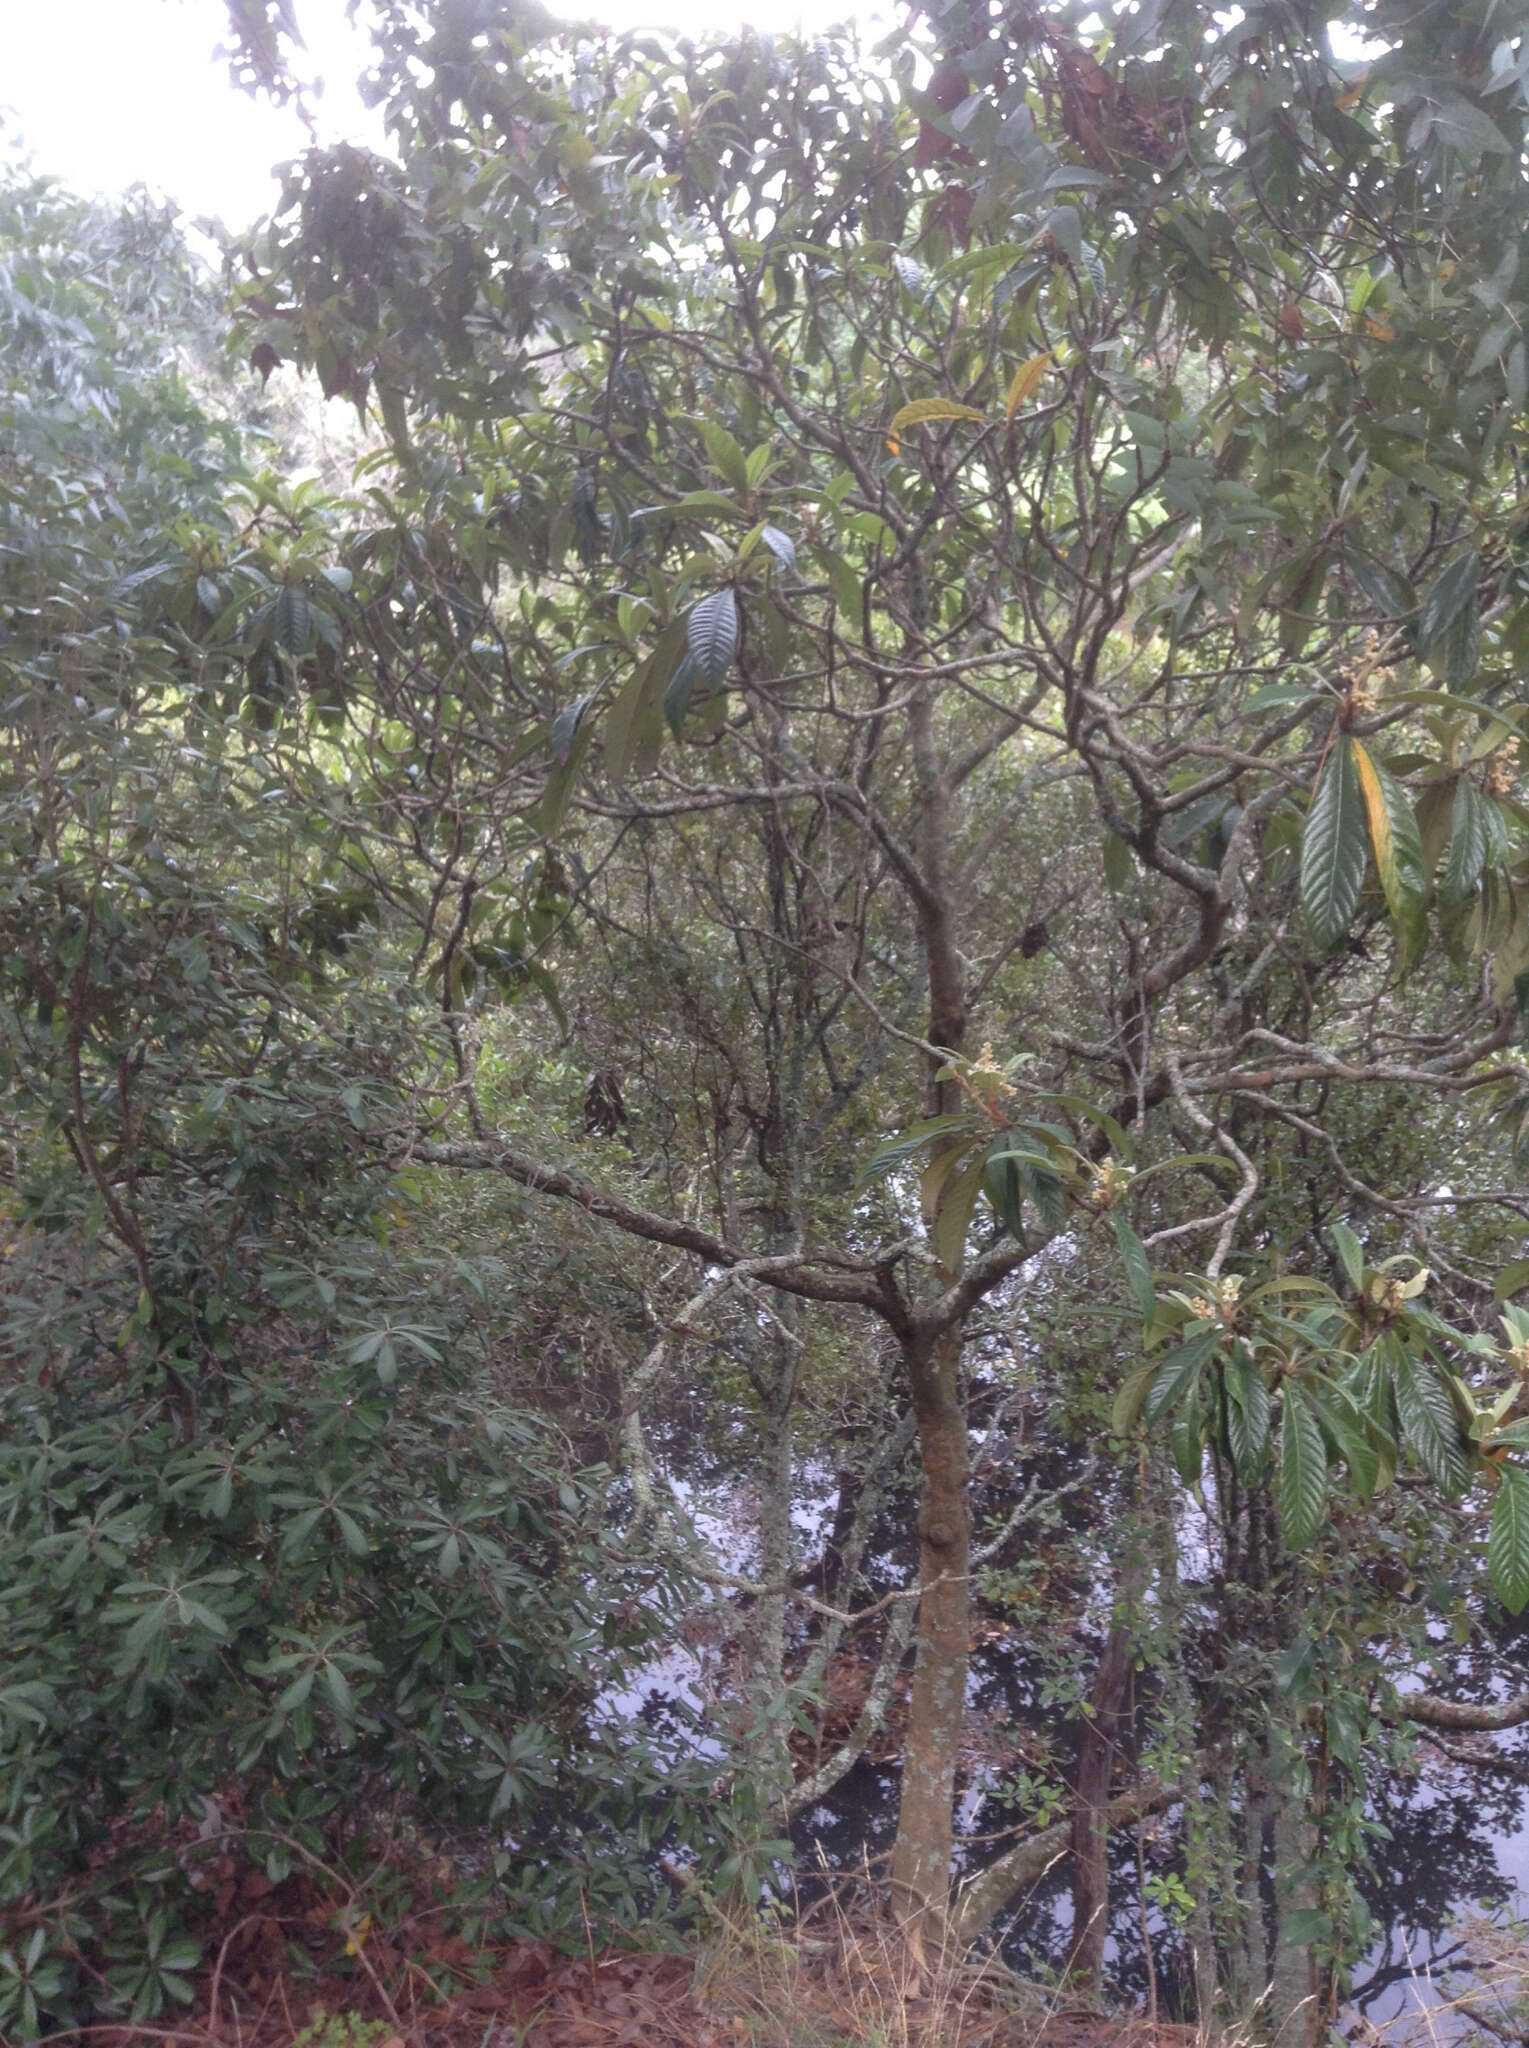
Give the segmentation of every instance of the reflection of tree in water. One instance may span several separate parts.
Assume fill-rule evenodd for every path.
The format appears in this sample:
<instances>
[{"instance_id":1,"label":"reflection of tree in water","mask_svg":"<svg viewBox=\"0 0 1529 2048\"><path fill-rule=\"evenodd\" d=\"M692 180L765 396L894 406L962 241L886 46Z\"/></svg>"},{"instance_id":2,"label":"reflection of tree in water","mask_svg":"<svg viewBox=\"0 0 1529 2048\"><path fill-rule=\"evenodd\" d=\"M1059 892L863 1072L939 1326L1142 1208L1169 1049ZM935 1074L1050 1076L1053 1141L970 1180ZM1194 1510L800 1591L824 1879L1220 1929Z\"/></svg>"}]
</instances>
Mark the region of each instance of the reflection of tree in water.
<instances>
[{"instance_id":1,"label":"reflection of tree in water","mask_svg":"<svg viewBox=\"0 0 1529 2048\"><path fill-rule=\"evenodd\" d=\"M1425 1959L1442 1960L1454 1944L1447 1929L1465 1904L1503 1904L1513 1888L1496 1866L1494 1842L1519 1828L1525 1789L1513 1780L1434 1762L1424 1783L1392 1774L1376 1773L1371 1792L1372 1813L1389 1832L1372 1843L1372 1868L1360 1878L1362 1893L1375 1921L1376 1936L1369 1960L1355 1972L1354 2003L1364 2012Z\"/></svg>"},{"instance_id":2,"label":"reflection of tree in water","mask_svg":"<svg viewBox=\"0 0 1529 2048\"><path fill-rule=\"evenodd\" d=\"M798 1887L805 1899L813 1897L818 1889L817 1872L852 1874L890 1852L894 1840L899 1772L862 1760L827 1796L800 1816L791 1828L798 1854Z\"/></svg>"},{"instance_id":3,"label":"reflection of tree in water","mask_svg":"<svg viewBox=\"0 0 1529 2048\"><path fill-rule=\"evenodd\" d=\"M1459 1945L1450 1928L1465 1907L1506 1902L1514 1889L1496 1865L1495 1844L1522 1827L1529 1786L1507 1775L1453 1764L1429 1749L1424 1779L1377 1771L1372 1778L1372 1813L1388 1832L1372 1842L1372 1868L1360 1881L1375 1927L1374 1945L1355 1971L1354 2003L1368 2014L1422 1962L1444 1963ZM1045 1777L1071 1784L1076 1768L1080 1724L1047 1691L1056 1678L1056 1644L1041 1633L1013 1627L974 1647L969 1702L991 1727L1011 1726L1046 1749ZM898 1773L894 1765L863 1763L795 1827L803 1896L813 1896L815 1869L852 1874L890 1852L895 1826ZM1064 1854L1044 1879L1014 1904L998 1932L1004 1958L1023 1975L1051 1976L1065 1964L1071 1930L1071 1864ZM1149 1989L1135 1839L1127 1832L1110 1842L1111 1916L1105 1968L1111 1998L1144 2005ZM1106 1465L1091 1486L1063 1495L1045 1538L1063 1573L1081 1577L1072 1602L1088 1611L1087 1579L1104 1533L1127 1504L1124 1476ZM983 1443L979 1435L974 1454L977 1521L998 1522L1033 1476L1046 1494L1076 1474L1075 1451L1043 1442L1027 1447L1022 1460L1003 1439ZM1526 1629L1499 1626L1463 1648L1437 1644L1433 1688L1463 1701L1502 1696L1502 1653L1524 1655ZM1164 2019L1194 2019L1193 1979L1186 1943L1156 1912L1149 1914L1158 2007ZM911 1506L900 1497L877 1522L865 1576L877 1592L901 1579L894 1562L906 1557L911 1541ZM1143 1856L1148 1877L1183 1868L1177 1827L1158 1820L1146 1832ZM1017 1814L989 1797L966 1823L975 1836L1014 1828ZM1492 1740L1496 1753L1529 1756L1529 1731ZM968 1867L975 1871L1008 1846L998 1841L968 1847ZM1097 1650L1101 1637L1076 1614L1077 1646ZM995 1764L995 1777L1023 1766L1020 1756ZM1027 1529L1015 1539L1019 1556L1038 1532ZM1201 1588L1204 1621L1214 1596Z\"/></svg>"}]
</instances>

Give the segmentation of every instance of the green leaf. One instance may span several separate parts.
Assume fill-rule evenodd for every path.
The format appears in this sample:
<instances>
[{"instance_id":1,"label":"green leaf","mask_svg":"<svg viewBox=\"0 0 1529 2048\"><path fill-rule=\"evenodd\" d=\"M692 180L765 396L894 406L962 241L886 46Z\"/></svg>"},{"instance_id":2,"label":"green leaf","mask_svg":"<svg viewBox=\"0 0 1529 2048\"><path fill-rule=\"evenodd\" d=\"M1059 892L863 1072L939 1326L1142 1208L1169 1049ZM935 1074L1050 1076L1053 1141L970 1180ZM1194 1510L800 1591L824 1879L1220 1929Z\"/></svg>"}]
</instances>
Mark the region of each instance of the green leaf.
<instances>
[{"instance_id":1,"label":"green leaf","mask_svg":"<svg viewBox=\"0 0 1529 2048\"><path fill-rule=\"evenodd\" d=\"M1141 1417L1151 1388L1161 1367L1158 1360L1150 1359L1132 1370L1117 1392L1111 1409L1111 1431L1118 1435L1126 1435Z\"/></svg>"},{"instance_id":2,"label":"green leaf","mask_svg":"<svg viewBox=\"0 0 1529 2048\"><path fill-rule=\"evenodd\" d=\"M969 1119L955 1115L943 1115L919 1121L881 1146L856 1181L857 1192L872 1181L885 1175L921 1151L926 1150L936 1139L972 1128Z\"/></svg>"},{"instance_id":3,"label":"green leaf","mask_svg":"<svg viewBox=\"0 0 1529 2048\"><path fill-rule=\"evenodd\" d=\"M1131 1292L1145 1322L1150 1323L1156 1314L1157 1301L1151 1266L1144 1247L1137 1233L1118 1211L1111 1211L1111 1221Z\"/></svg>"},{"instance_id":4,"label":"green leaf","mask_svg":"<svg viewBox=\"0 0 1529 2048\"><path fill-rule=\"evenodd\" d=\"M1330 1225L1330 1235L1349 1283L1356 1291L1362 1286L1364 1270L1364 1256L1361 1242L1351 1228L1341 1222Z\"/></svg>"},{"instance_id":5,"label":"green leaf","mask_svg":"<svg viewBox=\"0 0 1529 2048\"><path fill-rule=\"evenodd\" d=\"M549 734L550 750L554 761L560 768L567 765L581 724L588 709L595 700L596 692L578 699L558 712L552 721Z\"/></svg>"},{"instance_id":6,"label":"green leaf","mask_svg":"<svg viewBox=\"0 0 1529 2048\"><path fill-rule=\"evenodd\" d=\"M1250 693L1243 708L1250 715L1259 715L1272 709L1287 709L1294 705L1317 700L1323 694L1316 685L1290 684L1278 683L1263 686Z\"/></svg>"},{"instance_id":7,"label":"green leaf","mask_svg":"<svg viewBox=\"0 0 1529 2048\"><path fill-rule=\"evenodd\" d=\"M1430 587L1423 600L1418 625L1419 652L1427 656L1463 618L1475 616L1479 561L1476 550L1468 550L1443 570Z\"/></svg>"},{"instance_id":8,"label":"green leaf","mask_svg":"<svg viewBox=\"0 0 1529 2048\"><path fill-rule=\"evenodd\" d=\"M1439 643L1444 677L1453 686L1462 686L1473 679L1479 666L1481 637L1479 613L1473 603L1456 617Z\"/></svg>"},{"instance_id":9,"label":"green leaf","mask_svg":"<svg viewBox=\"0 0 1529 2048\"><path fill-rule=\"evenodd\" d=\"M1529 1602L1529 1470L1506 1464L1499 1468L1500 1488L1491 1519L1488 1541L1488 1565L1493 1588L1510 1614L1517 1616Z\"/></svg>"},{"instance_id":10,"label":"green leaf","mask_svg":"<svg viewBox=\"0 0 1529 2048\"><path fill-rule=\"evenodd\" d=\"M602 737L606 773L614 783L624 782L631 774L644 724L652 720L659 709L661 672L656 652L639 662L618 696L604 724Z\"/></svg>"},{"instance_id":11,"label":"green leaf","mask_svg":"<svg viewBox=\"0 0 1529 2048\"><path fill-rule=\"evenodd\" d=\"M1203 1463L1203 1419L1200 1388L1197 1384L1175 1413L1170 1434L1170 1447L1181 1481L1187 1486L1195 1486L1201 1478Z\"/></svg>"},{"instance_id":12,"label":"green leaf","mask_svg":"<svg viewBox=\"0 0 1529 2048\"><path fill-rule=\"evenodd\" d=\"M1454 1499L1463 1494L1469 1481L1469 1459L1454 1406L1431 1361L1415 1359L1399 1342L1387 1347L1398 1413L1406 1439L1425 1469L1448 1498Z\"/></svg>"},{"instance_id":13,"label":"green leaf","mask_svg":"<svg viewBox=\"0 0 1529 2048\"><path fill-rule=\"evenodd\" d=\"M560 768L556 768L549 778L540 800L530 815L533 827L547 838L554 838L560 829L572 797L576 776L574 764L572 760ZM579 746L581 735L576 737L575 746Z\"/></svg>"},{"instance_id":14,"label":"green leaf","mask_svg":"<svg viewBox=\"0 0 1529 2048\"><path fill-rule=\"evenodd\" d=\"M1051 1235L1065 1229L1067 1220L1065 1191L1060 1177L1050 1163L1027 1154L1016 1154L1017 1162L1026 1195L1034 1207L1042 1228Z\"/></svg>"},{"instance_id":15,"label":"green leaf","mask_svg":"<svg viewBox=\"0 0 1529 2048\"><path fill-rule=\"evenodd\" d=\"M1379 1475L1379 1455L1369 1433L1369 1425L1351 1396L1332 1382L1309 1379L1303 1385L1339 1455L1347 1465L1356 1490L1362 1500L1368 1501L1376 1491Z\"/></svg>"},{"instance_id":16,"label":"green leaf","mask_svg":"<svg viewBox=\"0 0 1529 2048\"><path fill-rule=\"evenodd\" d=\"M1441 900L1446 907L1458 907L1474 893L1486 864L1488 852L1488 823L1486 802L1466 774L1456 782L1451 820L1448 863L1441 889Z\"/></svg>"},{"instance_id":17,"label":"green leaf","mask_svg":"<svg viewBox=\"0 0 1529 2048\"><path fill-rule=\"evenodd\" d=\"M864 602L864 588L861 578L843 556L825 547L819 547L817 551L827 573L836 606L850 628L859 627L862 621Z\"/></svg>"},{"instance_id":18,"label":"green leaf","mask_svg":"<svg viewBox=\"0 0 1529 2048\"><path fill-rule=\"evenodd\" d=\"M738 633L738 615L735 597L732 589L723 589L697 601L688 614L687 625L688 657L694 673L714 693L723 686L734 657Z\"/></svg>"},{"instance_id":19,"label":"green leaf","mask_svg":"<svg viewBox=\"0 0 1529 2048\"><path fill-rule=\"evenodd\" d=\"M749 483L746 459L740 446L731 434L717 422L703 421L700 430L710 458L714 466L730 485L739 490L747 490Z\"/></svg>"},{"instance_id":20,"label":"green leaf","mask_svg":"<svg viewBox=\"0 0 1529 2048\"><path fill-rule=\"evenodd\" d=\"M688 651L680 660L665 692L663 700L663 710L665 718L676 740L681 737L696 678L696 664Z\"/></svg>"},{"instance_id":21,"label":"green leaf","mask_svg":"<svg viewBox=\"0 0 1529 2048\"><path fill-rule=\"evenodd\" d=\"M1271 1406L1266 1384L1244 1345L1236 1345L1224 1368L1227 1408L1228 1447L1239 1479L1248 1487L1256 1484L1262 1472L1268 1445Z\"/></svg>"},{"instance_id":22,"label":"green leaf","mask_svg":"<svg viewBox=\"0 0 1529 2048\"><path fill-rule=\"evenodd\" d=\"M272 612L273 635L278 646L291 660L296 661L307 651L311 619L309 602L303 591L292 585L284 585L277 595Z\"/></svg>"},{"instance_id":23,"label":"green leaf","mask_svg":"<svg viewBox=\"0 0 1529 2048\"><path fill-rule=\"evenodd\" d=\"M1347 735L1337 734L1320 774L1304 830L1300 874L1301 901L1312 942L1320 952L1329 952L1346 933L1361 895L1366 862L1366 839L1362 800Z\"/></svg>"},{"instance_id":24,"label":"green leaf","mask_svg":"<svg viewBox=\"0 0 1529 2048\"><path fill-rule=\"evenodd\" d=\"M734 502L720 493L709 490L696 490L685 494L674 501L640 508L632 515L634 524L676 515L702 514L735 520L746 516Z\"/></svg>"},{"instance_id":25,"label":"green leaf","mask_svg":"<svg viewBox=\"0 0 1529 2048\"><path fill-rule=\"evenodd\" d=\"M1351 755L1368 819L1370 839L1380 880L1397 933L1410 956L1421 949L1426 883L1421 840L1413 808L1404 790L1359 741L1350 741Z\"/></svg>"},{"instance_id":26,"label":"green leaf","mask_svg":"<svg viewBox=\"0 0 1529 2048\"><path fill-rule=\"evenodd\" d=\"M1284 1384L1281 1437L1280 1509L1283 1534L1288 1547L1297 1550L1308 1547L1322 1526L1328 1501L1329 1480L1326 1450L1317 1418L1298 1383L1287 1379Z\"/></svg>"},{"instance_id":27,"label":"green leaf","mask_svg":"<svg viewBox=\"0 0 1529 2048\"><path fill-rule=\"evenodd\" d=\"M1279 1927L1280 1939L1289 1946L1295 1948L1308 1947L1330 1938L1333 1932L1332 1916L1318 1908L1301 1907L1291 1909L1282 1914Z\"/></svg>"},{"instance_id":28,"label":"green leaf","mask_svg":"<svg viewBox=\"0 0 1529 2048\"><path fill-rule=\"evenodd\" d=\"M1116 834L1107 830L1104 835L1102 844L1105 878L1111 889L1118 893L1130 883L1135 871L1133 856L1128 844Z\"/></svg>"},{"instance_id":29,"label":"green leaf","mask_svg":"<svg viewBox=\"0 0 1529 2048\"><path fill-rule=\"evenodd\" d=\"M1448 146L1468 156L1512 154L1512 146L1491 118L1473 101L1461 95L1452 95L1430 107L1431 124L1436 135Z\"/></svg>"},{"instance_id":30,"label":"green leaf","mask_svg":"<svg viewBox=\"0 0 1529 2048\"><path fill-rule=\"evenodd\" d=\"M1503 1302L1529 1284L1529 1259L1521 1259L1509 1263L1499 1272L1494 1291L1494 1301Z\"/></svg>"},{"instance_id":31,"label":"green leaf","mask_svg":"<svg viewBox=\"0 0 1529 2048\"><path fill-rule=\"evenodd\" d=\"M1145 1406L1145 1418L1149 1424L1155 1423L1181 1401L1190 1387L1198 1383L1205 1365L1218 1345L1219 1333L1213 1329L1195 1335L1170 1353L1161 1363Z\"/></svg>"},{"instance_id":32,"label":"green leaf","mask_svg":"<svg viewBox=\"0 0 1529 2048\"><path fill-rule=\"evenodd\" d=\"M790 535L777 526L766 524L760 528L760 537L783 568L790 572L795 572L797 566L795 545Z\"/></svg>"},{"instance_id":33,"label":"green leaf","mask_svg":"<svg viewBox=\"0 0 1529 2048\"><path fill-rule=\"evenodd\" d=\"M940 1202L936 1219L931 1235L931 1248L939 1264L948 1272L954 1274L960 1270L971 1217L987 1168L987 1155L980 1153L950 1181Z\"/></svg>"},{"instance_id":34,"label":"green leaf","mask_svg":"<svg viewBox=\"0 0 1529 2048\"><path fill-rule=\"evenodd\" d=\"M1022 1215L1023 1182L1020 1174L1018 1161L1007 1148L1007 1139L999 1138L989 1150L984 1175L984 1192L995 1213L1017 1241L1024 1242Z\"/></svg>"},{"instance_id":35,"label":"green leaf","mask_svg":"<svg viewBox=\"0 0 1529 2048\"><path fill-rule=\"evenodd\" d=\"M1350 573L1363 592L1383 615L1393 619L1406 617L1417 609L1417 598L1410 583L1405 577L1370 557L1357 553L1348 555L1347 564Z\"/></svg>"}]
</instances>

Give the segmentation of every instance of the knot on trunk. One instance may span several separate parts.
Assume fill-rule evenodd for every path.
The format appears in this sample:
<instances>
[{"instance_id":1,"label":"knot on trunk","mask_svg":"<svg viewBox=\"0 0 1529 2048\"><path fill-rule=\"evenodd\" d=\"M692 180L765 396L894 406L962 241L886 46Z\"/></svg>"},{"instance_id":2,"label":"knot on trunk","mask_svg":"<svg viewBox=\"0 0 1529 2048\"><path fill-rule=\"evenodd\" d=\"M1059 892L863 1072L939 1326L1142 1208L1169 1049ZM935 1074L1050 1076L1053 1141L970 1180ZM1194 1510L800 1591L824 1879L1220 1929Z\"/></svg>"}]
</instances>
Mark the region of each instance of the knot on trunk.
<instances>
[{"instance_id":1,"label":"knot on trunk","mask_svg":"<svg viewBox=\"0 0 1529 2048\"><path fill-rule=\"evenodd\" d=\"M939 1550L948 1548L956 1541L956 1532L947 1521L937 1518L930 1521L924 1529L924 1539L930 1547Z\"/></svg>"}]
</instances>

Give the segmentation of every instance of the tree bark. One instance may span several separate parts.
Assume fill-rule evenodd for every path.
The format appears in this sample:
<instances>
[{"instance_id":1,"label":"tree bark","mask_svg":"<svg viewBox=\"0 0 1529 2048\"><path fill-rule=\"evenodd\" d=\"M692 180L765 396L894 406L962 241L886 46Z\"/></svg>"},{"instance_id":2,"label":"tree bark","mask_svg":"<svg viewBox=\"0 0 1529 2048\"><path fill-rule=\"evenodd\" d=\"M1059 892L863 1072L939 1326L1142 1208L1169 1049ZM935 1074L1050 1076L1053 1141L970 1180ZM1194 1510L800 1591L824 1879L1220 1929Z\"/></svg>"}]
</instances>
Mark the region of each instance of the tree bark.
<instances>
[{"instance_id":1,"label":"tree bark","mask_svg":"<svg viewBox=\"0 0 1529 2048\"><path fill-rule=\"evenodd\" d=\"M1093 1989L1101 1979L1108 1922L1107 1811L1114 1767L1127 1726L1133 1630L1119 1620L1112 1627L1101 1656L1085 1724L1072 1825L1073 1881L1073 1928L1068 1968L1082 1989Z\"/></svg>"},{"instance_id":2,"label":"tree bark","mask_svg":"<svg viewBox=\"0 0 1529 2048\"><path fill-rule=\"evenodd\" d=\"M1277 2048L1314 2048L1320 2033L1321 2002L1311 1947L1291 1943L1287 1937L1288 1914L1316 1905L1316 1893L1308 1875L1316 1845L1302 1809L1303 1802L1281 1785L1271 1784L1273 1851L1277 1899L1275 1947L1270 1971L1267 2024Z\"/></svg>"},{"instance_id":3,"label":"tree bark","mask_svg":"<svg viewBox=\"0 0 1529 2048\"><path fill-rule=\"evenodd\" d=\"M953 1798L963 1721L970 1642L970 1529L968 1433L959 1380L964 1310L931 1308L913 1322L902 1344L919 1434L921 1481L919 1516L920 1601L918 1639L892 1876L893 1908L905 1921L913 1960L921 1962L928 1940L945 1941L953 1844ZM929 984L928 1043L942 1052L929 1063L924 1106L931 1116L959 1108L960 1090L944 1073L944 1052L959 1053L966 1032L966 1005L956 929L956 896L950 869L949 786L934 732L936 687L931 681L909 701L908 728L919 799L919 883L915 895Z\"/></svg>"},{"instance_id":4,"label":"tree bark","mask_svg":"<svg viewBox=\"0 0 1529 2048\"><path fill-rule=\"evenodd\" d=\"M1483 1704L1455 1702L1436 1696L1422 1693L1401 1696L1397 1704L1400 1717L1420 1725L1460 1731L1502 1731L1522 1725L1529 1720L1529 1692L1505 1701Z\"/></svg>"},{"instance_id":5,"label":"tree bark","mask_svg":"<svg viewBox=\"0 0 1529 2048\"><path fill-rule=\"evenodd\" d=\"M929 1942L943 1942L953 1846L953 1799L963 1720L970 1641L970 1534L968 1437L959 1383L960 1326L915 1339L906 1351L921 1452L921 1497L918 1517L920 1586L917 1653L904 1758L898 1833L892 1868L893 1903L906 1928L916 1960Z\"/></svg>"}]
</instances>

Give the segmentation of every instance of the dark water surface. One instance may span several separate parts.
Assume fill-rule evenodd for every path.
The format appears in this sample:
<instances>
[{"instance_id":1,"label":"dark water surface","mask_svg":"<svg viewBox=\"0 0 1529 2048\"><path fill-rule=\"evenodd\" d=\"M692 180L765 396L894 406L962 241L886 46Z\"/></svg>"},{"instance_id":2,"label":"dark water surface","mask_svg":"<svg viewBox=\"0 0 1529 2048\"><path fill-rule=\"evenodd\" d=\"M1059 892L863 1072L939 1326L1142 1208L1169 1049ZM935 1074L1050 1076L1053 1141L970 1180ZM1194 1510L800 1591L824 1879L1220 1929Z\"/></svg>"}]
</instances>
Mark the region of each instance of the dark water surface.
<instances>
[{"instance_id":1,"label":"dark water surface","mask_svg":"<svg viewBox=\"0 0 1529 2048\"><path fill-rule=\"evenodd\" d=\"M1486 1770L1455 1762L1424 1740L1417 1775L1375 1774L1370 1814L1382 1826L1362 1888L1375 1925L1375 1941L1354 1974L1351 2008L1385 2032L1448 1995L1448 1966L1461 1952L1459 1922L1481 1908L1529 1916L1529 1728L1486 1737L1449 1736L1451 1746L1475 1746L1517 1769ZM1076 1758L1077 1717L1045 1696L1056 1671L1055 1652L1010 1623L974 1650L968 1697L972 1733L959 1826L972 1839L1013 1828L1017 1815L989 1792L1034 1761L1036 1778L1070 1783ZM1177 1816L1169 1813L1112 1842L1112 1912L1106 1964L1115 1996L1140 2004L1149 1988L1148 1945L1162 2014L1193 2016L1184 1938L1154 1909L1142 1915L1141 1877L1165 1877L1180 1866ZM810 1893L815 1873L850 1876L889 1854L895 1829L899 1774L895 1762L865 1761L796 1823L799 1882ZM689 1432L677 1431L664 1449L679 1492L709 1502L697 1519L728 1568L747 1571L755 1543L750 1498L725 1455L707 1457ZM1071 1924L1070 1874L1065 1856L1013 1913L1002 1941L1003 1955L1025 1975L1051 1976L1065 1961ZM1084 1652L1107 1617L1110 1575L1102 1550L1120 1475L1104 1466L1096 1484L1066 1499L1054 1534L1099 1557L1102 1590L1080 1589L1088 1627L1077 1632ZM705 1713L711 1652L680 1650L650 1671L621 1706L662 1712L665 1699ZM1480 1645L1460 1652L1441 1640L1428 1689L1466 1700L1485 1700L1504 1691ZM871 1597L908 1582L911 1515L906 1501L889 1512L866 1568ZM1048 1488L1077 1463L1070 1446L997 1471L978 1499L979 1515L997 1517L1037 1469ZM806 1464L794 1516L806 1556L819 1545L833 1509L833 1473ZM1519 1666L1529 1666L1528 1623L1508 1627L1503 1647ZM1181 1569L1195 1579L1197 1541L1192 1511L1180 1533ZM974 1840L963 1850L974 1870L1006 1846Z\"/></svg>"}]
</instances>

